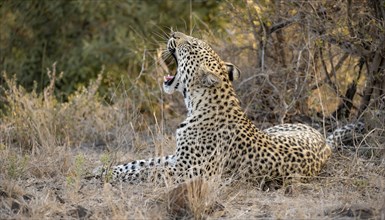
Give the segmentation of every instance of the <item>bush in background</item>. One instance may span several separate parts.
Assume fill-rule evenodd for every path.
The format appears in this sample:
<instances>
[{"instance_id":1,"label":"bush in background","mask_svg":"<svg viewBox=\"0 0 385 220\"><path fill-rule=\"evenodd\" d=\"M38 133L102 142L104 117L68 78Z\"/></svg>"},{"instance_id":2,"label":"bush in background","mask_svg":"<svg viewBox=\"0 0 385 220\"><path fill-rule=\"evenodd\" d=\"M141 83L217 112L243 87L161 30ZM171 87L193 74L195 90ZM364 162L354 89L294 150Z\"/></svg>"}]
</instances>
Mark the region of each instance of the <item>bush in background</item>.
<instances>
[{"instance_id":1,"label":"bush in background","mask_svg":"<svg viewBox=\"0 0 385 220\"><path fill-rule=\"evenodd\" d=\"M148 82L147 75L154 65L148 57L152 57L159 47L159 43L164 41L171 28L187 31L196 28L204 27L209 22L211 27L221 31L225 18L220 15L219 3L213 0L207 1L175 1L171 0L161 1L146 0L140 1L75 1L59 0L51 1L29 0L5 0L0 3L1 28L0 37L0 70L16 76L17 82L29 91L33 89L40 93L49 83L49 79L45 73L45 69L56 62L59 70L66 72L61 79L55 82L56 91L64 101L67 96L79 87L88 83L90 79L95 79L104 65L105 76L101 83L100 90L103 96L108 93L110 87L114 87L123 80L127 90L131 85L130 80L140 75L143 81ZM192 21L196 21L193 28Z\"/></svg>"}]
</instances>

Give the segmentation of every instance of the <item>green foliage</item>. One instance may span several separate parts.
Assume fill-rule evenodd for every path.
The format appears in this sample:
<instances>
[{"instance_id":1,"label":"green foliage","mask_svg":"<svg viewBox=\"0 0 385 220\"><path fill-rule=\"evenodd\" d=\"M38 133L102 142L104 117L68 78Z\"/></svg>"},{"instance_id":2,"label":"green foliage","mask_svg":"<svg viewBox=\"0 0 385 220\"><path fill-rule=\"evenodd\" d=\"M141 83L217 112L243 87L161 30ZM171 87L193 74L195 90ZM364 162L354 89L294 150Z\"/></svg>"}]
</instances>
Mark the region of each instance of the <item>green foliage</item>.
<instances>
[{"instance_id":1,"label":"green foliage","mask_svg":"<svg viewBox=\"0 0 385 220\"><path fill-rule=\"evenodd\" d=\"M102 163L104 167L108 167L110 165L111 161L110 155L108 154L102 154L100 158L100 160Z\"/></svg>"},{"instance_id":2,"label":"green foliage","mask_svg":"<svg viewBox=\"0 0 385 220\"><path fill-rule=\"evenodd\" d=\"M212 0L205 1L169 0L160 1L148 0L101 0L97 1L85 0L57 0L53 1L43 0L5 0L0 3L1 30L0 35L0 70L12 74L16 74L19 83L30 92L36 80L38 93L50 82L45 73L46 68L57 62L57 68L64 71L63 78L55 83L58 90L65 97L78 87L87 83L90 79L94 79L104 66L107 74L101 88L102 93L108 92L108 88L124 81L128 81L123 85L130 87L131 79L137 77L143 66L147 67L146 74L153 65L152 60L143 60L143 54L147 54L149 58L163 41L170 28L187 31L193 28L198 29L209 23L211 28L221 29L225 18L219 15L219 2ZM144 82L147 76L144 73Z\"/></svg>"},{"instance_id":3,"label":"green foliage","mask_svg":"<svg viewBox=\"0 0 385 220\"><path fill-rule=\"evenodd\" d=\"M85 162L85 158L84 155L77 155L75 158L75 172L76 176L80 177L81 176L85 173L85 169L84 166Z\"/></svg>"},{"instance_id":4,"label":"green foliage","mask_svg":"<svg viewBox=\"0 0 385 220\"><path fill-rule=\"evenodd\" d=\"M102 170L106 170L106 172L104 176L104 181L106 182L110 182L112 179L112 170L108 168L111 167L112 160L110 155L106 153L105 153L101 155L100 160L102 162L103 166L102 165Z\"/></svg>"},{"instance_id":5,"label":"green foliage","mask_svg":"<svg viewBox=\"0 0 385 220\"><path fill-rule=\"evenodd\" d=\"M20 158L21 156L15 154L11 154L6 157L7 162L7 173L10 178L15 179L25 175L25 171L29 158L27 155L22 156L22 158Z\"/></svg>"},{"instance_id":6,"label":"green foliage","mask_svg":"<svg viewBox=\"0 0 385 220\"><path fill-rule=\"evenodd\" d=\"M67 186L72 187L76 187L74 188L79 189L80 185L80 182L82 177L85 173L85 159L84 155L80 154L75 156L74 166L69 174L66 178L66 182Z\"/></svg>"}]
</instances>

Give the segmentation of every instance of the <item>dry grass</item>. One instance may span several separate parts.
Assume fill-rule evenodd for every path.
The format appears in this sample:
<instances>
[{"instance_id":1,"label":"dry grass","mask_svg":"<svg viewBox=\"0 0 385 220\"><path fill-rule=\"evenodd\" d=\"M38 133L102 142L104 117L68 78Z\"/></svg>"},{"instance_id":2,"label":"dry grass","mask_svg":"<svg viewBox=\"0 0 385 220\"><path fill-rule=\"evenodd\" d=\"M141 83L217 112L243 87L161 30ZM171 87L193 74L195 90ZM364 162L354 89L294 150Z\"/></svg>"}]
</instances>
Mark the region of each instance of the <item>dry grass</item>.
<instances>
[{"instance_id":1,"label":"dry grass","mask_svg":"<svg viewBox=\"0 0 385 220\"><path fill-rule=\"evenodd\" d=\"M43 94L29 93L18 87L13 79L7 79L6 100L9 106L8 113L0 120L0 219L82 218L103 219L215 219L219 218L234 219L253 219L257 218L290 219L359 218L385 219L385 191L384 146L383 138L384 124L380 115L367 113L378 124L368 130L366 138L355 150L346 150L335 153L320 176L309 182L293 186L293 190L288 194L286 188L264 191L254 185L235 182L228 184L219 179L209 181L197 180L177 186L171 185L163 187L148 183L137 185L118 184L114 185L95 179L88 180L84 178L89 172L102 163L114 163L164 154L172 153L175 142L172 130L162 129L166 127L175 128L174 121L180 120L174 115L168 125L164 120L146 120L135 110L136 103L132 103L130 97L123 97L108 105L103 103L96 93L97 88L100 82L100 78L86 88L82 88L65 103L59 103L53 96L53 87L48 86ZM361 152L364 146L375 146L375 152L370 154ZM54 69L50 74L53 82L56 76Z\"/></svg>"}]
</instances>

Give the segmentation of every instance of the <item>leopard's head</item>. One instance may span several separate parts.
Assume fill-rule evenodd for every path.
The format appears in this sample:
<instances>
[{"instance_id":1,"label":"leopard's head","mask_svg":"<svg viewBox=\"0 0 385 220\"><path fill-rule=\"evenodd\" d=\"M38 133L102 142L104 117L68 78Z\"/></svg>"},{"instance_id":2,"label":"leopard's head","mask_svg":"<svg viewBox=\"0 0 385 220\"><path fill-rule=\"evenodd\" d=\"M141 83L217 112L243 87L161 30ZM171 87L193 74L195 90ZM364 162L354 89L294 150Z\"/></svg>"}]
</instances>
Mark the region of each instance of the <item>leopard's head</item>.
<instances>
[{"instance_id":1,"label":"leopard's head","mask_svg":"<svg viewBox=\"0 0 385 220\"><path fill-rule=\"evenodd\" d=\"M177 73L173 76L168 75L164 77L164 82L163 86L165 92L171 94L176 90L182 93L184 93L189 90L214 87L221 85L224 81L228 83L239 78L240 72L236 66L230 63L223 62L207 43L201 40L184 34L179 32L172 32L167 44L167 50L173 57L177 65Z\"/></svg>"}]
</instances>

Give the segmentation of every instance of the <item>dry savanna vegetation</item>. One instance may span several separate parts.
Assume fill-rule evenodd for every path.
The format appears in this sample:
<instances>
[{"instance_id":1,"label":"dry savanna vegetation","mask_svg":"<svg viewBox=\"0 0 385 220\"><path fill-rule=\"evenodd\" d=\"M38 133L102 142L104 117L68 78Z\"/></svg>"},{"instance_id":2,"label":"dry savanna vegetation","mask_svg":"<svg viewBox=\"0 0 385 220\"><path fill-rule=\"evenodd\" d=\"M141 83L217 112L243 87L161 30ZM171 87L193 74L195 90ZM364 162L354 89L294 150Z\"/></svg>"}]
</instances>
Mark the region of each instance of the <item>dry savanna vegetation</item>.
<instances>
[{"instance_id":1,"label":"dry savanna vegetation","mask_svg":"<svg viewBox=\"0 0 385 220\"><path fill-rule=\"evenodd\" d=\"M221 12L221 23L209 23L213 15L198 7L194 1L186 1L187 9L178 3L175 7L186 12L186 24L179 26L167 20L166 25L183 30L210 43L223 59L238 65L242 72L241 78L233 84L247 114L260 129L284 122L310 124L327 136L335 129L348 123L365 122L365 129L361 132L353 132L351 139L340 142L320 175L308 181L287 186L264 185L260 183L225 180L218 177L208 180L197 179L180 185L169 183L159 185L151 182L134 185L109 182L109 178L92 178L92 171L99 166L109 166L133 160L174 153L175 145L174 129L185 117L182 95L168 96L161 91L162 76L176 70L171 60L161 58L167 36L161 32L161 41L142 34L136 28L137 39L127 30L118 28L119 20L110 14L92 19L83 30L89 31L73 37L83 40L73 44L78 47L85 42L84 50L96 56L91 59L99 59L100 68L87 68L89 60L70 58L76 68L71 70L71 65L32 63L22 49L28 45L18 48L17 37L48 36L31 34L41 24L36 21L27 31L28 23L12 32L23 9L23 4L13 5L14 1L4 1L1 6L10 10L1 10L2 26L10 29L1 35L1 59L0 124L0 219L52 219L56 218L109 219L363 219L385 219L385 2L380 0L310 1L257 1L205 1L206 6ZM92 9L88 3L57 1L70 9L77 3L79 18L86 19L100 10L118 10L139 7L141 12L156 13L149 0L127 5L119 1ZM127 31L107 38L115 43L102 45L108 57L99 56L94 41L103 44L91 36L101 35L93 25ZM117 60L107 48L118 48L122 35L138 44L117 55L135 52L126 66L124 60ZM25 63L31 64L30 68L45 72L35 79L34 85L26 85ZM29 13L51 4L31 1ZM46 53L33 53L47 63L51 43L46 43ZM160 11L168 9L170 1L164 1L164 5L155 8ZM69 43L65 48L72 57L78 54L70 49ZM66 39L66 43L75 41L54 35L56 40ZM75 76L86 72L87 80ZM126 13L116 14L120 19L127 18ZM68 56L56 59L66 63ZM58 12L55 22L61 22ZM17 68L16 61L24 63ZM78 81L67 84L71 78ZM47 11L59 8L53 6ZM38 46L29 51L39 50Z\"/></svg>"}]
</instances>

